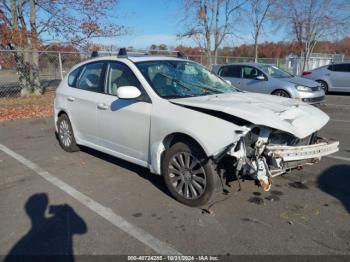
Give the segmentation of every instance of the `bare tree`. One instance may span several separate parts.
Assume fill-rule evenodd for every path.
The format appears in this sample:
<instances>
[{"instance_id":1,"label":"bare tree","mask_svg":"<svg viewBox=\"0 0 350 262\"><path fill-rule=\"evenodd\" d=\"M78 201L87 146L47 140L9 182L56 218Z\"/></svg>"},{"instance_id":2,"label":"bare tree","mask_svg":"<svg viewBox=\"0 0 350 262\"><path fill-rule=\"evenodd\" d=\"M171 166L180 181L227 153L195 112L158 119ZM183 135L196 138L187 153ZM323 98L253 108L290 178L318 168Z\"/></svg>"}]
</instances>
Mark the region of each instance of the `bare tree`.
<instances>
[{"instance_id":1,"label":"bare tree","mask_svg":"<svg viewBox=\"0 0 350 262\"><path fill-rule=\"evenodd\" d=\"M304 71L306 69L309 58L318 42L322 40L333 40L337 38L346 36L350 29L350 25L349 21L350 15L350 1L334 0L286 0L278 6L277 11L285 21L285 26L292 29L292 35L299 45L301 50L302 64L301 70Z\"/></svg>"},{"instance_id":2,"label":"bare tree","mask_svg":"<svg viewBox=\"0 0 350 262\"><path fill-rule=\"evenodd\" d=\"M232 23L235 12L247 1L243 0L183 0L184 18L183 20L187 28L185 32L179 34L180 37L188 37L194 39L206 54L208 60L208 64L217 63L218 51L219 48L228 34L232 34L232 29L233 25Z\"/></svg>"},{"instance_id":3,"label":"bare tree","mask_svg":"<svg viewBox=\"0 0 350 262\"><path fill-rule=\"evenodd\" d=\"M115 17L112 7L115 8L119 0L54 0L2 0L0 3L0 30L1 34L0 43L1 47L13 50L19 76L19 80L23 95L34 93L40 94L42 91L39 79L39 58L38 51L42 45L42 41L64 39L76 45L86 44L89 39L97 37L104 37L120 35L125 32L125 27L118 25L109 23L109 19Z\"/></svg>"},{"instance_id":4,"label":"bare tree","mask_svg":"<svg viewBox=\"0 0 350 262\"><path fill-rule=\"evenodd\" d=\"M267 0L263 1L259 0L249 0L248 3L247 17L252 27L252 35L254 42L254 48L255 60L253 61L257 62L258 60L258 51L259 39L261 32L262 32L264 23L268 21L271 17L270 14L271 8L276 0Z\"/></svg>"}]
</instances>

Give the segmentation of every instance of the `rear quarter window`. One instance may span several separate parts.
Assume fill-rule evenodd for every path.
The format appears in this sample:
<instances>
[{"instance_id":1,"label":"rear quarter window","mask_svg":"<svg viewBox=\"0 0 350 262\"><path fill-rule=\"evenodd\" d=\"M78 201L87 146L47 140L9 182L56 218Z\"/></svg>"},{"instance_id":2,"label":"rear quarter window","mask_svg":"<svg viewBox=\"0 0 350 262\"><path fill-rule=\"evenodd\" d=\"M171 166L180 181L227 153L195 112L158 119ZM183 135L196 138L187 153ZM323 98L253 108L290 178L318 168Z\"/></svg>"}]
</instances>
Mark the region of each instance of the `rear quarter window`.
<instances>
[{"instance_id":1,"label":"rear quarter window","mask_svg":"<svg viewBox=\"0 0 350 262\"><path fill-rule=\"evenodd\" d=\"M81 70L81 67L80 67L76 69L71 72L68 77L68 85L72 87L75 87L76 85L77 79Z\"/></svg>"}]
</instances>

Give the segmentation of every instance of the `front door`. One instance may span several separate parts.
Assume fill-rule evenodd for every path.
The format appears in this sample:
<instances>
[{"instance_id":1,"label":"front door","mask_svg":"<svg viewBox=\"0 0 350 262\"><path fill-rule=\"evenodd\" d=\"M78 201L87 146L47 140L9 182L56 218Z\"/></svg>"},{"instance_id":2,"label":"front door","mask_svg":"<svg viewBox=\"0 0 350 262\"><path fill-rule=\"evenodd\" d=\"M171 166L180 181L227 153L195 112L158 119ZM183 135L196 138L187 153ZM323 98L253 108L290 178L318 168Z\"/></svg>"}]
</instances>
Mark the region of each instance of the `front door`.
<instances>
[{"instance_id":1,"label":"front door","mask_svg":"<svg viewBox=\"0 0 350 262\"><path fill-rule=\"evenodd\" d=\"M241 65L241 78L240 83L241 89L250 92L265 93L269 93L267 77L260 70L256 68L251 66L247 66L243 65L242 67Z\"/></svg>"},{"instance_id":2,"label":"front door","mask_svg":"<svg viewBox=\"0 0 350 262\"><path fill-rule=\"evenodd\" d=\"M140 83L128 66L119 62L110 62L107 67L104 94L98 96L97 113L98 125L100 140L100 145L108 150L111 150L116 155L121 158L146 166L148 162L150 127L150 118L152 105ZM140 99L119 99L117 96L117 89L122 86L136 86L144 96Z\"/></svg>"}]
</instances>

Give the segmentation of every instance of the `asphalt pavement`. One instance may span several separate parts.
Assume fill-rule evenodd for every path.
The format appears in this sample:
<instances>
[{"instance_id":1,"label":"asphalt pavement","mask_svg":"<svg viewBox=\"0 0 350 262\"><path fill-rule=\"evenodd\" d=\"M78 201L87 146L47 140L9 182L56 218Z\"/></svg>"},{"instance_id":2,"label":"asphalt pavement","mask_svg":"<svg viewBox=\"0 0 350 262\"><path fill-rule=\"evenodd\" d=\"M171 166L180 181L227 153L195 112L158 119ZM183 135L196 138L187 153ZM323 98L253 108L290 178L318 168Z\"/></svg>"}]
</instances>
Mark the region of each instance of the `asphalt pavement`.
<instances>
[{"instance_id":1,"label":"asphalt pavement","mask_svg":"<svg viewBox=\"0 0 350 262\"><path fill-rule=\"evenodd\" d=\"M44 250L49 254L84 255L142 254L188 254L245 255L288 254L301 255L350 254L350 95L329 95L322 109L332 118L320 134L325 137L339 139L341 150L332 157L326 157L318 164L275 178L271 192L264 192L250 180L242 181L242 191L238 191L237 183L231 183L228 195L221 195L208 213L199 208L191 208L174 201L167 191L161 177L152 174L146 169L87 148L75 153L64 152L59 146L54 134L53 118L25 120L0 123L0 225L0 255L25 253L35 250Z\"/></svg>"}]
</instances>

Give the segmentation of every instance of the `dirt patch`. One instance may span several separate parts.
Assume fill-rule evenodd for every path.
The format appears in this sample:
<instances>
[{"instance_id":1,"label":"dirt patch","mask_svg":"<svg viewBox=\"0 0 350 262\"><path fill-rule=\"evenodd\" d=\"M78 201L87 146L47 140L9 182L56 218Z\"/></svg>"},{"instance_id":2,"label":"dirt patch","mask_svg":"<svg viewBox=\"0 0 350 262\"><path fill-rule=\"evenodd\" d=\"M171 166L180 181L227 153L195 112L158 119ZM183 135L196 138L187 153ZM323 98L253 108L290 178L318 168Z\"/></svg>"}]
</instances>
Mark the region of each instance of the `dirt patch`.
<instances>
[{"instance_id":1,"label":"dirt patch","mask_svg":"<svg viewBox=\"0 0 350 262\"><path fill-rule=\"evenodd\" d=\"M10 98L6 97L0 98L0 122L10 121L22 119L39 118L53 116L53 108L54 92L48 92L43 95L39 96L25 97L18 97Z\"/></svg>"},{"instance_id":2,"label":"dirt patch","mask_svg":"<svg viewBox=\"0 0 350 262\"><path fill-rule=\"evenodd\" d=\"M309 189L309 187L303 183L301 182L291 182L293 183L289 183L289 186L296 189L302 189L306 190L304 189Z\"/></svg>"},{"instance_id":3,"label":"dirt patch","mask_svg":"<svg viewBox=\"0 0 350 262\"><path fill-rule=\"evenodd\" d=\"M258 205L262 205L264 202L264 200L260 197L250 197L252 198L248 199L248 202L253 203Z\"/></svg>"}]
</instances>

